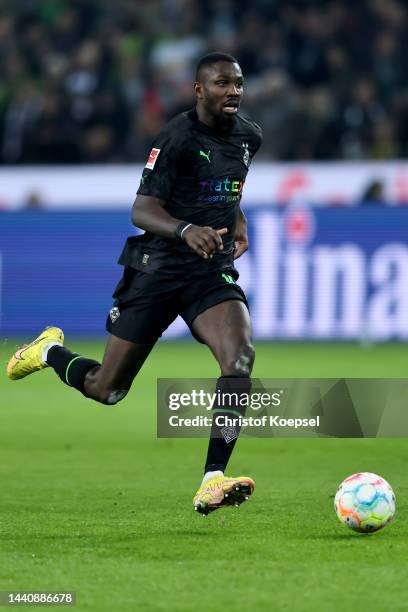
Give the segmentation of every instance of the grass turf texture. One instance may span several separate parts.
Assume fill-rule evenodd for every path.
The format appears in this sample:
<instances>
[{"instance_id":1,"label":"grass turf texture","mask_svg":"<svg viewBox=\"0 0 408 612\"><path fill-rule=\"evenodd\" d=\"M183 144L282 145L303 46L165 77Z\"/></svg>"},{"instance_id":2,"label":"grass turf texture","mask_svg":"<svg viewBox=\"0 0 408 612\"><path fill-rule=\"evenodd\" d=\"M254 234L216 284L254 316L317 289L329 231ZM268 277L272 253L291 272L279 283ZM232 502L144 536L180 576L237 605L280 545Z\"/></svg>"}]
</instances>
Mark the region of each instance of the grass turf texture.
<instances>
[{"instance_id":1,"label":"grass turf texture","mask_svg":"<svg viewBox=\"0 0 408 612\"><path fill-rule=\"evenodd\" d=\"M61 384L50 369L14 383L0 377L0 544L0 590L77 591L77 610L225 610L339 610L364 608L375 611L406 610L407 538L407 440L240 439L228 473L253 475L258 485L254 497L241 508L221 510L204 519L192 512L192 496L198 485L207 444L205 440L156 440L155 435L155 377L210 377L218 374L208 349L197 344L162 344L155 348L126 400L114 407L100 406ZM406 346L386 345L364 348L354 345L261 344L257 345L256 377L353 377L406 377ZM338 522L333 511L333 495L342 478L360 470L378 472L391 482L397 494L397 519L383 531L369 536L354 534ZM72 348L97 359L102 355L102 344L71 342ZM10 341L2 346L0 356L3 364L16 345Z\"/></svg>"}]
</instances>

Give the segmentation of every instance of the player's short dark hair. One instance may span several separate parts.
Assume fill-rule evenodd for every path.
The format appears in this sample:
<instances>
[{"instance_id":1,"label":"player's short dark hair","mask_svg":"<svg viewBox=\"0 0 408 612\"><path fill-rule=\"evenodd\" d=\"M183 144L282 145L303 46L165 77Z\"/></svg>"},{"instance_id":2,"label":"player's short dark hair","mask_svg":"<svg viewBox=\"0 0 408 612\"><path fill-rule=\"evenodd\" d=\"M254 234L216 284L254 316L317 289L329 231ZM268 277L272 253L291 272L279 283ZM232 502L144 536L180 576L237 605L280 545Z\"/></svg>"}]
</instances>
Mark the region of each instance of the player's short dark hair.
<instances>
[{"instance_id":1,"label":"player's short dark hair","mask_svg":"<svg viewBox=\"0 0 408 612\"><path fill-rule=\"evenodd\" d=\"M206 66L211 65L215 63L223 61L223 62L238 63L237 59L231 55L226 53L220 52L213 52L205 55L200 59L197 65L196 71L196 75L195 80L199 81L201 69Z\"/></svg>"}]
</instances>

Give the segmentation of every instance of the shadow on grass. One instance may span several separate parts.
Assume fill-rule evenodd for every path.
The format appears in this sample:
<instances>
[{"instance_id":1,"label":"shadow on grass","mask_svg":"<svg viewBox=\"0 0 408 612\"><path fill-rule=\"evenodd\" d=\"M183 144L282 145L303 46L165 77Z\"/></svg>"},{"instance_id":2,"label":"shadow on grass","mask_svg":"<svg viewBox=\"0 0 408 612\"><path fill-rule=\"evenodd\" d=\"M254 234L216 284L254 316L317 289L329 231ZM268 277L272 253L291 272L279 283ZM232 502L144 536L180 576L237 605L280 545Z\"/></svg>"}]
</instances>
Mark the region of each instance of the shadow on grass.
<instances>
[{"instance_id":1,"label":"shadow on grass","mask_svg":"<svg viewBox=\"0 0 408 612\"><path fill-rule=\"evenodd\" d=\"M63 541L78 541L99 544L110 544L134 541L146 541L152 539L156 539L161 536L175 536L191 538L210 538L219 535L211 531L203 531L191 529L182 529L162 530L158 529L149 531L145 530L142 532L129 532L125 534L119 534L115 535L109 534L98 534L86 532L82 533L62 534L37 534L33 533L29 534L0 534L0 542L24 542L28 544L34 541L54 542Z\"/></svg>"},{"instance_id":2,"label":"shadow on grass","mask_svg":"<svg viewBox=\"0 0 408 612\"><path fill-rule=\"evenodd\" d=\"M380 534L376 532L368 533L359 533L350 531L350 533L338 534L315 534L295 537L294 539L298 540L329 541L347 541L351 542L363 539L367 539L370 540L374 537L379 538L383 541L394 541L397 537L400 538L400 535L396 534Z\"/></svg>"}]
</instances>

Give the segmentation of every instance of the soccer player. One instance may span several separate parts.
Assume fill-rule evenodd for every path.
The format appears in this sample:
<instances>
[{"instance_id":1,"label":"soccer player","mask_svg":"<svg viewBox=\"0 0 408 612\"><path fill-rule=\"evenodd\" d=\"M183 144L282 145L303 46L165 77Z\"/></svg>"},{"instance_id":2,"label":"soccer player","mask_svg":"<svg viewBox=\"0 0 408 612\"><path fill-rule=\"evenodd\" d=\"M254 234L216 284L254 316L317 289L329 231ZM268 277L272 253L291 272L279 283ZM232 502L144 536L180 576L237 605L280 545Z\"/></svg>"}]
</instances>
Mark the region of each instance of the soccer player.
<instances>
[{"instance_id":1,"label":"soccer player","mask_svg":"<svg viewBox=\"0 0 408 612\"><path fill-rule=\"evenodd\" d=\"M238 113L243 94L243 76L236 58L224 53L210 53L198 62L195 84L196 107L172 119L158 136L148 158L132 210L132 223L146 232L142 235L128 238L118 263L124 265L124 273L113 295L115 301L107 320L108 339L102 363L78 355L64 346L64 334L58 327L48 327L34 342L17 350L8 363L7 376L14 381L50 365L64 382L86 396L104 404L115 404L126 396L134 379L159 337L178 315L182 316L195 338L209 347L221 368L216 390L220 393L249 393L254 354L251 338L251 326L245 294L236 283L238 274L232 263L248 249L247 223L240 206L243 187L250 163L262 140L260 127ZM194 508L204 515L224 505L239 505L253 493L255 482L247 477L227 478L224 473L240 429L226 431L213 419L203 481L193 500ZM215 414L242 415L245 409L237 405L215 405Z\"/></svg>"}]
</instances>

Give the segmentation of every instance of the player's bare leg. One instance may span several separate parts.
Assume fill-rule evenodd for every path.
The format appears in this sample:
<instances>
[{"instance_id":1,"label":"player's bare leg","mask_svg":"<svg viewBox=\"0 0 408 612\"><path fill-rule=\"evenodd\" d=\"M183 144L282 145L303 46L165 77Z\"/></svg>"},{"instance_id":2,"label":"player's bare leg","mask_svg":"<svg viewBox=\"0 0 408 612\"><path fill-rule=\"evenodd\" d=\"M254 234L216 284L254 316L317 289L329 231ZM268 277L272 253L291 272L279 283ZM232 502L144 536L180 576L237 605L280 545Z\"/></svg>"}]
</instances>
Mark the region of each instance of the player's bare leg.
<instances>
[{"instance_id":1,"label":"player's bare leg","mask_svg":"<svg viewBox=\"0 0 408 612\"><path fill-rule=\"evenodd\" d=\"M34 372L50 366L54 369L63 382L75 388L88 397L105 404L114 404L123 399L129 390L135 377L139 371L153 347L155 343L143 344L136 344L109 334L102 365L94 360L74 353L64 346L64 334L58 327L48 327L33 342L18 349L11 358L7 367L7 375L12 380L20 379Z\"/></svg>"},{"instance_id":2,"label":"player's bare leg","mask_svg":"<svg viewBox=\"0 0 408 612\"><path fill-rule=\"evenodd\" d=\"M194 332L207 344L217 360L222 373L217 383L217 390L221 393L249 393L251 385L250 378L255 356L252 340L251 324L248 311L243 301L231 300L216 305L198 316L193 323ZM218 425L213 421L204 473L204 481L196 494L193 502L195 509L205 515L223 505L238 505L250 497L255 487L254 481L248 477L226 478L224 473L241 427L232 428L233 437L223 436L222 425ZM245 410L240 406L223 406L222 408L215 406L216 414L228 417L243 415Z\"/></svg>"},{"instance_id":3,"label":"player's bare leg","mask_svg":"<svg viewBox=\"0 0 408 612\"><path fill-rule=\"evenodd\" d=\"M134 379L144 363L153 348L154 344L138 344L110 335L109 335L103 359L102 364L91 369L86 373L84 384L84 392L86 396L102 403L111 404L116 403L126 395L130 388Z\"/></svg>"},{"instance_id":4,"label":"player's bare leg","mask_svg":"<svg viewBox=\"0 0 408 612\"><path fill-rule=\"evenodd\" d=\"M228 300L214 306L197 316L193 323L194 332L206 343L219 363L222 375L242 377L250 376L254 364L255 352L252 342L252 329L248 309L241 300Z\"/></svg>"}]
</instances>

